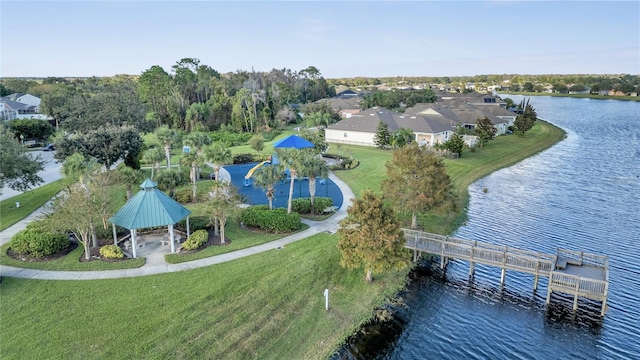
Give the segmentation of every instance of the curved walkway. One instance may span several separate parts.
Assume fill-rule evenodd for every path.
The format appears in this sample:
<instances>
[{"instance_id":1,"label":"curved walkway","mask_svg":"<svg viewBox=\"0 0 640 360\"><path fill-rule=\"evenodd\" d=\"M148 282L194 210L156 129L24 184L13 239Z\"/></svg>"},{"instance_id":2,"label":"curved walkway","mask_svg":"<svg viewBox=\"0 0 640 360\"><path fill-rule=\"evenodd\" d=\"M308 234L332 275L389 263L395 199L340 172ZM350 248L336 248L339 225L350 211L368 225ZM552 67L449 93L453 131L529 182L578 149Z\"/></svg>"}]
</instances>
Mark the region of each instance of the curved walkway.
<instances>
[{"instance_id":1,"label":"curved walkway","mask_svg":"<svg viewBox=\"0 0 640 360\"><path fill-rule=\"evenodd\" d=\"M176 264L168 264L164 262L164 255L148 257L143 267L131 269L94 271L56 271L22 268L0 265L0 276L49 280L87 280L130 277L134 277L174 272L198 268L230 261L278 248L321 232L335 233L339 226L338 222L346 216L346 210L351 203L354 197L352 190L343 182L332 173L328 176L340 188L344 200L340 209L327 220L316 222L317 221L302 220L305 224L310 225L308 229L268 243L198 260ZM40 208L26 218L0 233L0 245L8 242L14 234L25 228L28 223L37 218L43 213L44 209Z\"/></svg>"}]
</instances>

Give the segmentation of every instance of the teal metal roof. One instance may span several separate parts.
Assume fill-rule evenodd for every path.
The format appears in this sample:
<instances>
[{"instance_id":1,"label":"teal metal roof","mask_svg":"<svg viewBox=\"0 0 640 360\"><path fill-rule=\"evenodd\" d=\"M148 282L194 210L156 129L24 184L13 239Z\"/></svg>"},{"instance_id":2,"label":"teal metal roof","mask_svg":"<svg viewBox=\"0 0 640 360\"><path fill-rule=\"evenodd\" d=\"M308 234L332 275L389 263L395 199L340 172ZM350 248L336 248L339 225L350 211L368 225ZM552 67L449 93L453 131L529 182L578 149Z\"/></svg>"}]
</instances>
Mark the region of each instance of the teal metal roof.
<instances>
[{"instance_id":1,"label":"teal metal roof","mask_svg":"<svg viewBox=\"0 0 640 360\"><path fill-rule=\"evenodd\" d=\"M109 219L110 222L127 229L137 229L169 225L176 223L188 216L192 212L156 188L156 183L148 179L140 185L142 189L134 196Z\"/></svg>"}]
</instances>

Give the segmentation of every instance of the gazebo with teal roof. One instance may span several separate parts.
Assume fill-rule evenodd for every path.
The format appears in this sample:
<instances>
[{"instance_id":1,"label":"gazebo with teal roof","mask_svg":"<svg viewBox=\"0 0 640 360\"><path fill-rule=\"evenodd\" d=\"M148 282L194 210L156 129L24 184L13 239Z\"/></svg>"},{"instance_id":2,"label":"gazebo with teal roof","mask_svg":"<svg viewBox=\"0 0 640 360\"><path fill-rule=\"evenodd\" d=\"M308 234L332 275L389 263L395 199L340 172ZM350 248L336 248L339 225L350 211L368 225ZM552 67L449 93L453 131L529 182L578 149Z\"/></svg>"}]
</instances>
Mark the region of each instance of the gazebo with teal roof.
<instances>
[{"instance_id":1,"label":"gazebo with teal roof","mask_svg":"<svg viewBox=\"0 0 640 360\"><path fill-rule=\"evenodd\" d=\"M161 191L157 189L157 184L150 179L146 179L140 186L141 190L119 209L117 213L108 220L112 223L114 237L114 241L117 245L116 225L117 225L129 230L131 234L133 257L137 257L136 250L136 235L137 229L156 227L163 226L168 226L168 231L170 236L171 252L175 253L175 243L174 224L186 218L187 230L187 238L189 235L189 216L191 211Z\"/></svg>"}]
</instances>

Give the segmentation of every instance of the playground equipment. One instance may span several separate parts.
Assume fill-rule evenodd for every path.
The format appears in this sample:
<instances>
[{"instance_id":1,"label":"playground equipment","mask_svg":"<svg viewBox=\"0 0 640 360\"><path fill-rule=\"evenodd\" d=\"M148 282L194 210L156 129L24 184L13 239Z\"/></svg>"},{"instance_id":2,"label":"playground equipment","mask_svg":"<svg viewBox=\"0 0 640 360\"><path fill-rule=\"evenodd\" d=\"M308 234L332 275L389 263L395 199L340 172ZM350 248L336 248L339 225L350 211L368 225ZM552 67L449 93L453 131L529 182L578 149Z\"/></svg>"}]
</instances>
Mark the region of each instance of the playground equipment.
<instances>
[{"instance_id":1,"label":"playground equipment","mask_svg":"<svg viewBox=\"0 0 640 360\"><path fill-rule=\"evenodd\" d=\"M270 159L259 163L249 170L245 176L243 183L245 187L248 187L252 185L251 177L252 177L255 171L266 164L271 164L271 160Z\"/></svg>"},{"instance_id":2,"label":"playground equipment","mask_svg":"<svg viewBox=\"0 0 640 360\"><path fill-rule=\"evenodd\" d=\"M307 140L296 135L291 135L274 143L274 149L283 148L291 148L298 149L310 148L314 147L314 144ZM243 181L244 186L248 187L252 185L251 177L255 171L266 164L270 164L277 165L279 162L275 153L269 158L269 159L258 164L249 170L245 177ZM286 168L287 180L290 180L289 174L289 170Z\"/></svg>"}]
</instances>

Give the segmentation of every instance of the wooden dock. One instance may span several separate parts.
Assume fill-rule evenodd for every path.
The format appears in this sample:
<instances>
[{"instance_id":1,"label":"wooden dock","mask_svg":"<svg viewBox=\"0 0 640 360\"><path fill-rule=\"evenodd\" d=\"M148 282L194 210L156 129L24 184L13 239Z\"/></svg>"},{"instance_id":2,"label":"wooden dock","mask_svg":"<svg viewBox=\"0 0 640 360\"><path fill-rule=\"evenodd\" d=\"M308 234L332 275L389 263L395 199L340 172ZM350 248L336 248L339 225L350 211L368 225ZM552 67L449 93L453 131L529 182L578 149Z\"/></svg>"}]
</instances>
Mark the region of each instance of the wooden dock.
<instances>
[{"instance_id":1,"label":"wooden dock","mask_svg":"<svg viewBox=\"0 0 640 360\"><path fill-rule=\"evenodd\" d=\"M408 229L403 229L406 240L405 247L414 250L414 261L423 253L439 255L441 260L441 268L445 267L448 259L456 259L470 261L469 276L473 278L476 263L498 267L502 269L500 284L504 284L507 269L535 275L533 289L536 291L540 275L549 278L546 301L549 305L553 291L574 295L573 310L577 310L579 296L602 301L601 316L605 314L606 302L608 291L608 257L600 255L563 249L558 249L555 255L530 251L509 247L429 233Z\"/></svg>"}]
</instances>

